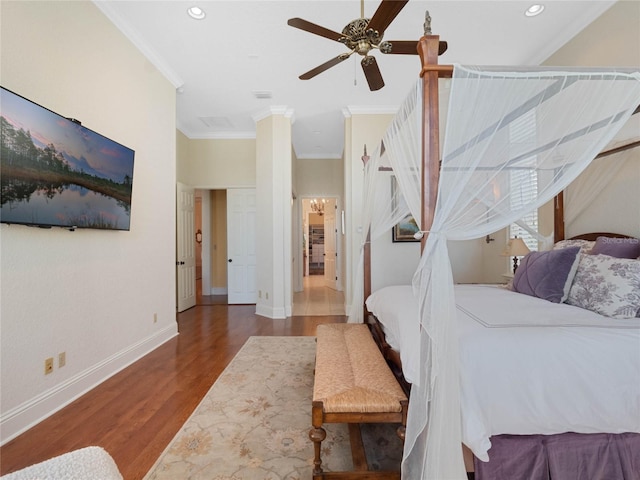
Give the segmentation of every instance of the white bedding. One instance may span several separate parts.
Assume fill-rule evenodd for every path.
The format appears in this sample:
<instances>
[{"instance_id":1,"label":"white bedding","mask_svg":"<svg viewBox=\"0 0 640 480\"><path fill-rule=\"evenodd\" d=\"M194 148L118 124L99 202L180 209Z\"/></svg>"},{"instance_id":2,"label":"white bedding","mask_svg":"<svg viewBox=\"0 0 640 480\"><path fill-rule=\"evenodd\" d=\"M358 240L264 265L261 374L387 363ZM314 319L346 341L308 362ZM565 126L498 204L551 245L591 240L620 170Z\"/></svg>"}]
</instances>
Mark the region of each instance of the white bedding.
<instances>
[{"instance_id":1,"label":"white bedding","mask_svg":"<svg viewBox=\"0 0 640 480\"><path fill-rule=\"evenodd\" d=\"M463 441L479 459L487 462L491 436L501 434L551 434L568 432L587 433L607 433L640 432L640 319L612 319L574 306L553 303L495 286L471 285L457 285L455 289L461 360L461 400L463 431ZM403 364L408 365L411 351L415 351L416 332L406 331L404 318L417 315L417 304L410 286L394 286L381 289L370 296L366 303L368 309L383 323L388 343L401 354Z\"/></svg>"}]
</instances>

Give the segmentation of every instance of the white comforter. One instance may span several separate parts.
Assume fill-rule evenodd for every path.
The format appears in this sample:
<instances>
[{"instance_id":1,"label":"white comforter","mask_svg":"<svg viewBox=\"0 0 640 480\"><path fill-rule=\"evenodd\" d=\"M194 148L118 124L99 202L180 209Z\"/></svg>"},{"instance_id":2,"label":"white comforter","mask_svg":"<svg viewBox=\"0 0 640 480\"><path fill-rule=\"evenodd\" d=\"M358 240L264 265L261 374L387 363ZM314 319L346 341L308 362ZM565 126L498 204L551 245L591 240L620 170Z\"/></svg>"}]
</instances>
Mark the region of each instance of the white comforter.
<instances>
[{"instance_id":1,"label":"white comforter","mask_svg":"<svg viewBox=\"0 0 640 480\"><path fill-rule=\"evenodd\" d=\"M501 434L551 434L567 432L588 433L605 433L640 432L640 319L610 319L580 308L564 304L556 304L495 286L457 285L456 292L461 359L461 398L463 430L463 441L479 459L487 462L491 436ZM366 300L367 308L383 323L389 344L400 351L403 364L413 352L416 334L404 330L402 319L417 314L417 304L409 286L382 288Z\"/></svg>"}]
</instances>

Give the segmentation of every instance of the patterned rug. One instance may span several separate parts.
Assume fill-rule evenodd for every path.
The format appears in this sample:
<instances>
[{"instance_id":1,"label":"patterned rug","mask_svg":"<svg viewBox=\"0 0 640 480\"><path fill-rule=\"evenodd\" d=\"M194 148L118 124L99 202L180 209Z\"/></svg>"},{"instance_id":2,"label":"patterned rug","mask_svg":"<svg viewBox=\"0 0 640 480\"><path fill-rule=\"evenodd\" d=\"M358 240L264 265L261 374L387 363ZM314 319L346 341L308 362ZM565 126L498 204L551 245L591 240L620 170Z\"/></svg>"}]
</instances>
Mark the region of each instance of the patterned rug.
<instances>
[{"instance_id":1,"label":"patterned rug","mask_svg":"<svg viewBox=\"0 0 640 480\"><path fill-rule=\"evenodd\" d=\"M311 425L311 406L315 352L315 337L250 337L146 476L145 480L174 480L178 479L237 480L243 479L272 480L282 479L298 480L311 478L313 466L313 446L307 435ZM402 446L393 425L366 425L362 430L371 469L398 469L402 453ZM352 468L348 431L345 425L326 424L327 437L321 446L324 471L348 470Z\"/></svg>"}]
</instances>

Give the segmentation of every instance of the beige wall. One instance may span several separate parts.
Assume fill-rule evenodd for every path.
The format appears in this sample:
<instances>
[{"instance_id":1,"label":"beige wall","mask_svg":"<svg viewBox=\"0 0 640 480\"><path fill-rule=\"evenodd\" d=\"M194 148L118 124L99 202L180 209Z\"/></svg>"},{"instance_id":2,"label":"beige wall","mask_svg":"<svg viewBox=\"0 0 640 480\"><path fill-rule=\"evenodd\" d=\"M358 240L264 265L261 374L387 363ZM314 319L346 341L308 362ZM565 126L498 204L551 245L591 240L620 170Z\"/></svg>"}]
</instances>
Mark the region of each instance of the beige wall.
<instances>
[{"instance_id":1,"label":"beige wall","mask_svg":"<svg viewBox=\"0 0 640 480\"><path fill-rule=\"evenodd\" d=\"M210 192L211 204L211 230L210 234L213 241L211 259L211 288L221 292L227 288L227 239L226 235L227 229L227 213L226 190L214 190Z\"/></svg>"},{"instance_id":2,"label":"beige wall","mask_svg":"<svg viewBox=\"0 0 640 480\"><path fill-rule=\"evenodd\" d=\"M356 113L348 117L345 122L345 153L344 170L345 192L344 199L347 234L344 239L346 281L345 286L345 297L347 310L351 308L354 284L360 251L366 235L362 230L362 221L363 171L363 164L361 160L365 143L367 147L367 151L371 153L379 146L381 140L393 117L391 113L372 114ZM400 255L399 261L406 262L405 258ZM376 260L372 258L372 265Z\"/></svg>"},{"instance_id":3,"label":"beige wall","mask_svg":"<svg viewBox=\"0 0 640 480\"><path fill-rule=\"evenodd\" d=\"M227 282L226 215L226 188L252 188L256 186L256 139L190 139L178 130L177 135L177 181L207 191L210 196L211 234L210 268L211 292L215 294L226 293Z\"/></svg>"},{"instance_id":4,"label":"beige wall","mask_svg":"<svg viewBox=\"0 0 640 480\"><path fill-rule=\"evenodd\" d=\"M256 144L255 139L189 139L179 132L178 137L178 153L177 176L178 181L197 188L215 189L234 188L251 188L256 186Z\"/></svg>"},{"instance_id":5,"label":"beige wall","mask_svg":"<svg viewBox=\"0 0 640 480\"><path fill-rule=\"evenodd\" d=\"M318 214L313 213L309 213L308 217L309 225L320 226L324 226L324 218Z\"/></svg>"},{"instance_id":6,"label":"beige wall","mask_svg":"<svg viewBox=\"0 0 640 480\"><path fill-rule=\"evenodd\" d=\"M294 159L294 190L297 200L294 204L294 228L293 232L294 270L294 279L295 291L303 291L303 273L305 260L302 251L302 238L304 210L302 204L302 198L315 198L322 197L335 198L337 209L336 225L340 225L341 219L341 211L345 209L344 204L344 159ZM343 291L345 282L344 259L344 245L343 240L344 236L340 233L337 244L338 262L336 266L338 279L337 288Z\"/></svg>"},{"instance_id":7,"label":"beige wall","mask_svg":"<svg viewBox=\"0 0 640 480\"><path fill-rule=\"evenodd\" d=\"M640 1L619 1L589 26L544 62L545 65L568 66L628 66L638 68L640 64ZM631 154L632 158L606 189L594 199L592 206L574 222L565 226L567 237L587 232L600 231L616 232L640 237L640 152L640 148L635 148ZM544 221L543 234L553 231L552 220L554 212L550 203L541 210L541 217ZM636 128L635 136L636 141L640 136ZM636 117L631 120L637 122Z\"/></svg>"},{"instance_id":8,"label":"beige wall","mask_svg":"<svg viewBox=\"0 0 640 480\"><path fill-rule=\"evenodd\" d=\"M344 181L343 159L301 159L296 161L296 174L295 189L296 193L299 197L324 195L342 197Z\"/></svg>"},{"instance_id":9,"label":"beige wall","mask_svg":"<svg viewBox=\"0 0 640 480\"><path fill-rule=\"evenodd\" d=\"M633 0L622 0L617 2L609 9L556 52L543 62L544 65L569 66L623 66L636 67L640 66L640 2Z\"/></svg>"},{"instance_id":10,"label":"beige wall","mask_svg":"<svg viewBox=\"0 0 640 480\"><path fill-rule=\"evenodd\" d=\"M177 333L175 318L175 206L176 162L175 89L90 1L59 2L45 1L14 2L0 2L0 84L62 115L80 119L84 125L135 150L131 226L128 232L89 230L38 229L15 225L0 225L1 256L0 427L3 442L58 409ZM45 357L57 358L59 352L66 352L66 365L45 376L43 370Z\"/></svg>"}]
</instances>

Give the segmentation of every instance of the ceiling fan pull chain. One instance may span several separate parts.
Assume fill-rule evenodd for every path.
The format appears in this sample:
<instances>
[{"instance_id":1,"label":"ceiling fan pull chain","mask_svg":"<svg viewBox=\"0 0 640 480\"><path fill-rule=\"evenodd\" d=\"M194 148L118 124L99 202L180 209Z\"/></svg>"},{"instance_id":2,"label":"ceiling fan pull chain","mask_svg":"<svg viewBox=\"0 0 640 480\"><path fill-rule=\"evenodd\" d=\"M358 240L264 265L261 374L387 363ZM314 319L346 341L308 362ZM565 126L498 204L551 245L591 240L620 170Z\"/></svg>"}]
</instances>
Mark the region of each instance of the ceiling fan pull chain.
<instances>
[{"instance_id":1,"label":"ceiling fan pull chain","mask_svg":"<svg viewBox=\"0 0 640 480\"><path fill-rule=\"evenodd\" d=\"M352 57L354 58L353 66L354 70L354 86L357 86L357 70L356 61L356 57Z\"/></svg>"}]
</instances>

